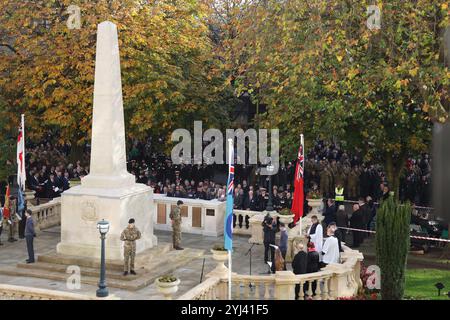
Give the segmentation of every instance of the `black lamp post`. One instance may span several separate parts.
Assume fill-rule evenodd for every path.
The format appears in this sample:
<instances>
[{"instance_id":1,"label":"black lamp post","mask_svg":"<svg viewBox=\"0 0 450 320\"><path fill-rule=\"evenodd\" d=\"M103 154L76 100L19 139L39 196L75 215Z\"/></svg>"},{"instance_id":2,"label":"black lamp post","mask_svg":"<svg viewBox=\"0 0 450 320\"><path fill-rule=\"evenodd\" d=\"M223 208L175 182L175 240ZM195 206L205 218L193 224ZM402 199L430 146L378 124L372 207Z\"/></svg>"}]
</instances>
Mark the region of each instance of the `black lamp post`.
<instances>
[{"instance_id":1,"label":"black lamp post","mask_svg":"<svg viewBox=\"0 0 450 320\"><path fill-rule=\"evenodd\" d=\"M444 284L443 284L439 282L440 283L436 283L435 286L438 290L438 296L442 295L441 294L441 290L445 288Z\"/></svg>"},{"instance_id":2,"label":"black lamp post","mask_svg":"<svg viewBox=\"0 0 450 320\"><path fill-rule=\"evenodd\" d=\"M100 278L99 285L98 283L99 288L96 292L96 296L99 297L107 297L109 294L105 279L106 272L105 259L105 242L106 234L108 233L109 229L109 222L104 220L98 222L97 225L97 229L98 229L100 233L101 243L101 263Z\"/></svg>"},{"instance_id":3,"label":"black lamp post","mask_svg":"<svg viewBox=\"0 0 450 320\"><path fill-rule=\"evenodd\" d=\"M266 210L270 212L270 211L274 211L272 197L272 176L270 173L269 178L269 191L268 189L269 195L268 203L266 209ZM268 172L272 173L274 169L274 166L271 164L266 167L266 168Z\"/></svg>"}]
</instances>

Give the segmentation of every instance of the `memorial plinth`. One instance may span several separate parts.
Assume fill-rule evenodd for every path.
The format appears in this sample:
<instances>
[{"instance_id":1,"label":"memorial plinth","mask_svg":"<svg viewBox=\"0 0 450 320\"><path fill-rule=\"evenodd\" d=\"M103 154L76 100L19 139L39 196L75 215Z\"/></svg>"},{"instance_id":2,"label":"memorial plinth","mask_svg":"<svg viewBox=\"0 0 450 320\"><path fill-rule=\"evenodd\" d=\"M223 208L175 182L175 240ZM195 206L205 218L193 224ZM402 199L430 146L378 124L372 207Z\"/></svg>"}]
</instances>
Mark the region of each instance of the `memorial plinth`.
<instances>
[{"instance_id":1,"label":"memorial plinth","mask_svg":"<svg viewBox=\"0 0 450 320\"><path fill-rule=\"evenodd\" d=\"M125 131L119 51L117 29L113 23L106 21L98 25L95 73L90 173L90 174L81 180L81 185L67 190L62 194L61 221L61 241L57 247L57 253L62 254L87 257L100 257L100 240L96 224L99 220L104 219L110 222L110 229L106 238L106 259L123 259L123 244L120 240L120 233L127 226L129 218L134 218L142 234L141 240L137 241L137 253L141 252L156 245L157 240L153 233L153 192L151 188L142 184L137 184L133 175L129 174L126 169Z\"/></svg>"}]
</instances>

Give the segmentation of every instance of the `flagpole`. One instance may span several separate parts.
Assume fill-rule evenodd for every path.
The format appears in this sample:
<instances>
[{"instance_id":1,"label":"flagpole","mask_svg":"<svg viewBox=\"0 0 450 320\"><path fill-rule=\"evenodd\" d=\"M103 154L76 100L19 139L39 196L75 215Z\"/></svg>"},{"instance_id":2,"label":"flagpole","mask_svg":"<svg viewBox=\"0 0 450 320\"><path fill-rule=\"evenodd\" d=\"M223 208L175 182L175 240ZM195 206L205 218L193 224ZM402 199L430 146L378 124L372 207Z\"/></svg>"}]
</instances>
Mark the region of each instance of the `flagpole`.
<instances>
[{"instance_id":1,"label":"flagpole","mask_svg":"<svg viewBox=\"0 0 450 320\"><path fill-rule=\"evenodd\" d=\"M231 289L232 284L231 279L232 261L231 254L231 250L228 250L228 261L229 265L228 272L228 300L232 300L231 291L232 293L232 287Z\"/></svg>"},{"instance_id":2,"label":"flagpole","mask_svg":"<svg viewBox=\"0 0 450 320\"><path fill-rule=\"evenodd\" d=\"M304 145L304 138L303 134L300 134L300 144L302 147L303 155L305 155ZM301 238L302 234L302 220L303 216L298 220L300 220L299 227L300 225L299 235ZM305 194L303 197L303 202L305 199ZM300 205L303 205L304 207L304 203ZM303 172L305 169L304 167ZM303 193L303 190L302 191ZM303 214L304 216L304 213Z\"/></svg>"},{"instance_id":3,"label":"flagpole","mask_svg":"<svg viewBox=\"0 0 450 320\"><path fill-rule=\"evenodd\" d=\"M231 279L232 271L232 250L233 249L229 248L228 253L228 300L232 300L232 293L231 295L232 289L232 283ZM229 166L231 165L234 160L232 157L233 153L234 155L233 149L233 139L228 139L229 149ZM231 222L231 227L232 229L233 225ZM234 187L232 192L234 193Z\"/></svg>"},{"instance_id":4,"label":"flagpole","mask_svg":"<svg viewBox=\"0 0 450 320\"><path fill-rule=\"evenodd\" d=\"M25 191L25 188L26 174L23 174L25 163L25 118L24 114L21 114L21 120L22 134L23 156L23 160L22 164L23 168L21 168L21 173L22 175L21 180L23 185L20 187L22 187L22 191ZM23 178L23 182L22 180Z\"/></svg>"}]
</instances>

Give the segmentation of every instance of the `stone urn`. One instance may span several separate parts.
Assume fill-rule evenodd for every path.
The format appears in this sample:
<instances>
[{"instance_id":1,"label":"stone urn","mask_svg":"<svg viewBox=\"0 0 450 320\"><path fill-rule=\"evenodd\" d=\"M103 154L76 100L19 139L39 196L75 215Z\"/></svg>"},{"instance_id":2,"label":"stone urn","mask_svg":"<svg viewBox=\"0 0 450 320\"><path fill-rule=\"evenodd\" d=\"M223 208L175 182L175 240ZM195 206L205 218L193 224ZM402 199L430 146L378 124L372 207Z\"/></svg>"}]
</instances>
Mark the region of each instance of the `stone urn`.
<instances>
[{"instance_id":1,"label":"stone urn","mask_svg":"<svg viewBox=\"0 0 450 320\"><path fill-rule=\"evenodd\" d=\"M35 197L35 195L36 191L32 190L30 190L26 189L24 193L24 197L27 202L27 207L30 208L34 206L31 202Z\"/></svg>"},{"instance_id":2,"label":"stone urn","mask_svg":"<svg viewBox=\"0 0 450 320\"><path fill-rule=\"evenodd\" d=\"M278 217L279 217L279 221L284 224L287 225L293 222L293 220L295 216L294 214L279 214Z\"/></svg>"},{"instance_id":3,"label":"stone urn","mask_svg":"<svg viewBox=\"0 0 450 320\"><path fill-rule=\"evenodd\" d=\"M216 267L210 274L212 274L220 277L222 276L226 276L228 273L228 269L225 265L224 263L228 260L228 251L222 250L211 249L211 253L213 254L213 259L217 262L217 266Z\"/></svg>"},{"instance_id":4,"label":"stone urn","mask_svg":"<svg viewBox=\"0 0 450 320\"><path fill-rule=\"evenodd\" d=\"M322 204L323 200L321 199L307 199L308 203L308 204L312 209L310 215L320 215L319 211L318 210L319 208Z\"/></svg>"},{"instance_id":5,"label":"stone urn","mask_svg":"<svg viewBox=\"0 0 450 320\"><path fill-rule=\"evenodd\" d=\"M179 288L178 287L180 283L180 279L179 279L175 277L170 277L171 278L169 279L174 281L166 281L169 277L165 276L166 277L160 277L155 280L155 283L157 287L159 292L161 292L164 296L166 300L170 300L172 299L172 295L176 293L177 292Z\"/></svg>"}]
</instances>

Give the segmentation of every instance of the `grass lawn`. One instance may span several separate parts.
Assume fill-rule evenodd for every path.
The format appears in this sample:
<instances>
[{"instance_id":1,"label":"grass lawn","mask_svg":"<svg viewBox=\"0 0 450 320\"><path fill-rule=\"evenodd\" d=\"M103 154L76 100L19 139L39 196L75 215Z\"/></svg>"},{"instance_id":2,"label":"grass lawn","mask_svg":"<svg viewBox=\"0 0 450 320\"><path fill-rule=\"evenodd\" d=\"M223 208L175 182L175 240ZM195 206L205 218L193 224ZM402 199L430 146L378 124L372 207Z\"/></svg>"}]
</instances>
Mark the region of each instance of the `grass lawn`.
<instances>
[{"instance_id":1,"label":"grass lawn","mask_svg":"<svg viewBox=\"0 0 450 320\"><path fill-rule=\"evenodd\" d=\"M450 301L446 293L450 290L450 270L424 269L408 269L406 272L406 283L404 297L410 299L444 300ZM434 285L439 282L443 283L446 287L441 292L441 296L437 296L437 290Z\"/></svg>"}]
</instances>

